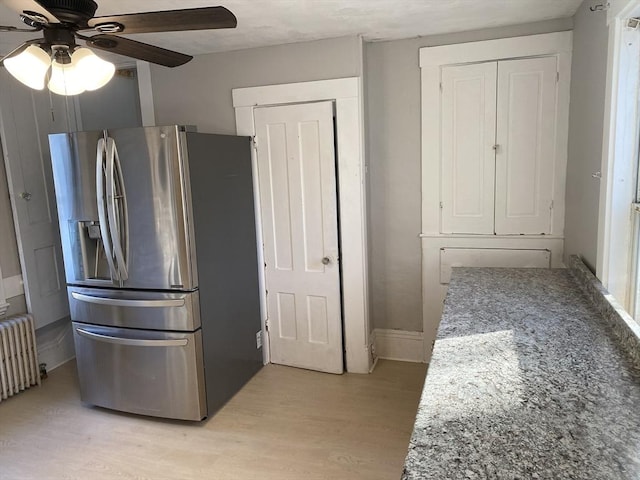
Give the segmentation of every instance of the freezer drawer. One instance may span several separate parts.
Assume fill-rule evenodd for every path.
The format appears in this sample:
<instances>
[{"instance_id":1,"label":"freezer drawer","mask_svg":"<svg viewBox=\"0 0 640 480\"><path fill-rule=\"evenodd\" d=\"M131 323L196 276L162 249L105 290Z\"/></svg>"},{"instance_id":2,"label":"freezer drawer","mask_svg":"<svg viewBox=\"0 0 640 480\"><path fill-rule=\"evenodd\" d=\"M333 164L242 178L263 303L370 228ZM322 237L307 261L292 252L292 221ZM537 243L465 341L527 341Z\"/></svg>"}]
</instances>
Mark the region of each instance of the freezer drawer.
<instances>
[{"instance_id":1,"label":"freezer drawer","mask_svg":"<svg viewBox=\"0 0 640 480\"><path fill-rule=\"evenodd\" d=\"M110 289L100 289L69 286L68 289L71 321L109 326L145 329L181 331L193 331L201 327L198 291L187 293L131 291Z\"/></svg>"},{"instance_id":2,"label":"freezer drawer","mask_svg":"<svg viewBox=\"0 0 640 480\"><path fill-rule=\"evenodd\" d=\"M162 332L108 327L72 322L82 402L122 411L146 415L185 420L202 420L207 414L201 331L190 333Z\"/></svg>"}]
</instances>

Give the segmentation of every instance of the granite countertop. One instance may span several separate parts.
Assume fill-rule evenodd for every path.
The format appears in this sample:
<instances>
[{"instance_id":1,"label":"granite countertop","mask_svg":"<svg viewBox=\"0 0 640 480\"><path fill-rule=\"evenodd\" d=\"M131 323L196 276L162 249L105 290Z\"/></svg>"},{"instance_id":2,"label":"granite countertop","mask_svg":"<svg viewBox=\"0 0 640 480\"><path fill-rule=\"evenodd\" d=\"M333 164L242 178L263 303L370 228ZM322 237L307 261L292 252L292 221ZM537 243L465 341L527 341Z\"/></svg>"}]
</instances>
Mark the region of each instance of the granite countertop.
<instances>
[{"instance_id":1,"label":"granite countertop","mask_svg":"<svg viewBox=\"0 0 640 480\"><path fill-rule=\"evenodd\" d=\"M622 347L619 336L567 269L458 268L454 269L405 464L403 480L426 479L640 479L640 367L634 356Z\"/></svg>"}]
</instances>

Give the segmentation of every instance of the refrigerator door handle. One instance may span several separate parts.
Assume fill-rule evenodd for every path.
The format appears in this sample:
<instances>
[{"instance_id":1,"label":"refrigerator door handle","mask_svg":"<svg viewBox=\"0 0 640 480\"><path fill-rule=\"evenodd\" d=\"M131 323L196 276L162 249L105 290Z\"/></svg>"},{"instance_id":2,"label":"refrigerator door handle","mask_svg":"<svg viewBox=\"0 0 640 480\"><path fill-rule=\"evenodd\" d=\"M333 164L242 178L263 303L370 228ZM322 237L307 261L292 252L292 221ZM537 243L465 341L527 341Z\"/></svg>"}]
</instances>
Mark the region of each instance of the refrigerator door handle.
<instances>
[{"instance_id":1,"label":"refrigerator door handle","mask_svg":"<svg viewBox=\"0 0 640 480\"><path fill-rule=\"evenodd\" d=\"M95 333L80 328L76 328L76 332L80 335L97 341L119 345L145 347L162 347L185 346L189 343L187 338L179 339L140 339L117 337Z\"/></svg>"},{"instance_id":2,"label":"refrigerator door handle","mask_svg":"<svg viewBox=\"0 0 640 480\"><path fill-rule=\"evenodd\" d=\"M152 308L175 307L182 307L186 304L184 298L178 299L146 300L142 300L124 299L101 297L72 292L72 296L74 299L88 303L111 306L132 307Z\"/></svg>"},{"instance_id":3,"label":"refrigerator door handle","mask_svg":"<svg viewBox=\"0 0 640 480\"><path fill-rule=\"evenodd\" d=\"M106 155L107 161L106 176L107 199L108 197L107 212L109 227L119 280L124 282L128 277L128 273L124 250L121 242L123 236L120 228L124 225L124 233L128 237L128 223L125 193L119 158L114 139L107 136L106 143ZM122 209L119 209L116 202L120 202ZM124 244L128 243L128 239L126 239Z\"/></svg>"},{"instance_id":4,"label":"refrigerator door handle","mask_svg":"<svg viewBox=\"0 0 640 480\"><path fill-rule=\"evenodd\" d=\"M122 207L122 224L124 236L123 237L124 245L122 249L123 251L123 260L122 264L124 269L124 278L121 279L125 281L128 277L129 253L129 230L128 211L127 198L121 164L117 150L115 140L113 140L114 164L117 174L118 190Z\"/></svg>"},{"instance_id":5,"label":"refrigerator door handle","mask_svg":"<svg viewBox=\"0 0 640 480\"><path fill-rule=\"evenodd\" d=\"M96 195L100 232L105 255L113 281L118 279L118 273L114 263L109 230L107 223L105 188L105 148L105 142L103 138L100 138L97 143L96 166Z\"/></svg>"}]
</instances>

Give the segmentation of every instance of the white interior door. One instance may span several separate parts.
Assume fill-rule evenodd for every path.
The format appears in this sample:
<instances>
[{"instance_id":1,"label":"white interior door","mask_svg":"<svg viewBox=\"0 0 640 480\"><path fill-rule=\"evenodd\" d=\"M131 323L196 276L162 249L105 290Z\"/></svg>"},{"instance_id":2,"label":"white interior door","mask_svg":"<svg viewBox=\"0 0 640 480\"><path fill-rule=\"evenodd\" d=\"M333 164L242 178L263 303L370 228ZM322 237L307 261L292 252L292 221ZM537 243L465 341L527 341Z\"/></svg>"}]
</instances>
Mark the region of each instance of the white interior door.
<instances>
[{"instance_id":1,"label":"white interior door","mask_svg":"<svg viewBox=\"0 0 640 480\"><path fill-rule=\"evenodd\" d=\"M499 146L496 153L496 189L495 230L497 234L551 234L551 215L555 161L557 84L557 57L542 57L504 61L499 62L498 73L497 130L496 142Z\"/></svg>"},{"instance_id":2,"label":"white interior door","mask_svg":"<svg viewBox=\"0 0 640 480\"><path fill-rule=\"evenodd\" d=\"M342 320L341 308L335 151L332 101L260 108L254 109L265 263L265 280L267 292L267 309L271 362L333 373L343 373Z\"/></svg>"},{"instance_id":3,"label":"white interior door","mask_svg":"<svg viewBox=\"0 0 640 480\"><path fill-rule=\"evenodd\" d=\"M442 71L441 116L442 161L441 228L442 233L461 233L494 234L495 133L496 125L496 84L497 62L444 67Z\"/></svg>"},{"instance_id":4,"label":"white interior door","mask_svg":"<svg viewBox=\"0 0 640 480\"><path fill-rule=\"evenodd\" d=\"M41 327L69 315L60 241L47 133L69 130L67 111L63 97L32 90L20 84L4 72L0 72L0 113L2 141L15 221L28 309L34 316L36 327Z\"/></svg>"}]
</instances>

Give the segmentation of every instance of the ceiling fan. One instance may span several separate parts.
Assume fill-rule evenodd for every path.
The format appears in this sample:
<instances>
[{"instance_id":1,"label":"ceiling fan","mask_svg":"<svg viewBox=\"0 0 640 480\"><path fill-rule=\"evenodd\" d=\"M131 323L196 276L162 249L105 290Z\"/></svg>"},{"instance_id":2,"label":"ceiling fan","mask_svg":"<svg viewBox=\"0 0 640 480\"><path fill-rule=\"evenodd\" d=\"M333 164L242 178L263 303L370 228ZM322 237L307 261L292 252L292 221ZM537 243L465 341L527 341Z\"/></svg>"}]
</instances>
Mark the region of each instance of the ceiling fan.
<instances>
[{"instance_id":1,"label":"ceiling fan","mask_svg":"<svg viewBox=\"0 0 640 480\"><path fill-rule=\"evenodd\" d=\"M2 58L0 62L14 77L32 88L43 89L46 82L52 92L67 95L73 95L85 90L94 90L109 82L116 66L99 58L88 48L78 46L77 41L83 41L87 46L168 67L180 66L191 60L192 56L115 35L121 33L127 34L231 28L236 28L237 21L233 13L221 6L93 17L99 5L92 0L12 0L10 7L20 10L20 18L29 28L19 28L12 26L0 26L0 32L41 32L43 37L27 41ZM98 34L86 35L87 30L95 30ZM92 82L88 77L96 77Z\"/></svg>"}]
</instances>

